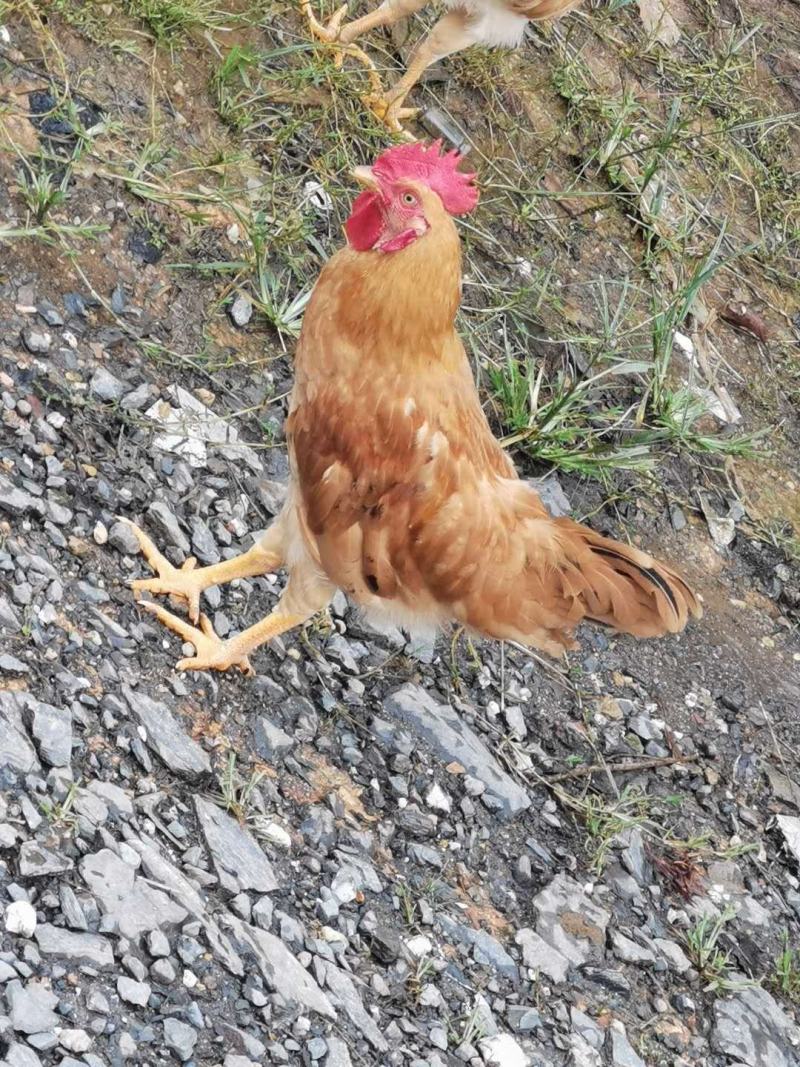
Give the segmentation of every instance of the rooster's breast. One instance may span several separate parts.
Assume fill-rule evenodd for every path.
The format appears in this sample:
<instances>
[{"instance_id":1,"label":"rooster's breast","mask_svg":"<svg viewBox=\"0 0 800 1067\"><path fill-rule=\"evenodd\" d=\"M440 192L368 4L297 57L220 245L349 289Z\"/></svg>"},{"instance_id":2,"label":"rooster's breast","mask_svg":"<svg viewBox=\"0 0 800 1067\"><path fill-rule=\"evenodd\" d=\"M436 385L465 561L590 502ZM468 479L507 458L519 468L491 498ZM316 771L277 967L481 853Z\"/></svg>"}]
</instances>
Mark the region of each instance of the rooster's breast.
<instances>
[{"instance_id":1,"label":"rooster's breast","mask_svg":"<svg viewBox=\"0 0 800 1067\"><path fill-rule=\"evenodd\" d=\"M468 12L470 19L470 28L475 38L475 42L490 46L498 46L515 47L521 43L528 19L511 10L509 6L501 0L446 0L446 6L451 9Z\"/></svg>"}]
</instances>

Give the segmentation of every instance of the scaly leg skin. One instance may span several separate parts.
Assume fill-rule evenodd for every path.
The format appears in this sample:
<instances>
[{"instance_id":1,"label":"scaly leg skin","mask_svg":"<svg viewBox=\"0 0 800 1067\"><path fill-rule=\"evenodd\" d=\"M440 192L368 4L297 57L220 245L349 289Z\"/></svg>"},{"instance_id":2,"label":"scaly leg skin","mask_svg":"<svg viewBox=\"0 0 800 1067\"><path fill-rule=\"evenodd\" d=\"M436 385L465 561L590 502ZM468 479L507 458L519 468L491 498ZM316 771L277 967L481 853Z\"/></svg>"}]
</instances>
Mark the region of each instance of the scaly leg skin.
<instances>
[{"instance_id":1,"label":"scaly leg skin","mask_svg":"<svg viewBox=\"0 0 800 1067\"><path fill-rule=\"evenodd\" d=\"M146 533L128 519L120 517L134 532L147 562L157 574L156 578L134 580L130 584L137 599L142 592L172 595L186 602L192 622L197 623L200 618L200 595L206 588L228 582L235 578L258 576L277 570L283 563L283 531L279 521L274 522L262 539L249 550L236 558L196 570L196 560L192 557L186 560L181 568L176 568L166 559Z\"/></svg>"},{"instance_id":2,"label":"scaly leg skin","mask_svg":"<svg viewBox=\"0 0 800 1067\"><path fill-rule=\"evenodd\" d=\"M179 660L177 670L209 670L225 671L235 666L248 676L255 674L248 655L262 644L288 630L300 625L327 606L335 590L333 585L316 574L310 575L296 572L290 578L283 595L273 611L259 622L233 637L223 641L216 635L209 619L201 614L199 629L153 602L142 602L141 606L153 614L165 625L195 646L195 656Z\"/></svg>"},{"instance_id":3,"label":"scaly leg skin","mask_svg":"<svg viewBox=\"0 0 800 1067\"><path fill-rule=\"evenodd\" d=\"M403 108L404 101L428 67L442 59L466 48L476 40L472 27L471 16L467 12L456 10L447 13L436 23L428 35L414 51L405 74L388 92L371 94L364 98L364 102L392 133L409 135L402 125L402 120L417 115L418 109Z\"/></svg>"},{"instance_id":4,"label":"scaly leg skin","mask_svg":"<svg viewBox=\"0 0 800 1067\"><path fill-rule=\"evenodd\" d=\"M345 41L340 27L349 4L342 5L331 18L327 26L321 24L312 10L310 0L300 0L301 11L306 18L311 34L321 41L332 46L334 65L340 69L346 55L353 57L365 68L370 81L372 93L381 94L383 87L374 63L365 51L350 41Z\"/></svg>"}]
</instances>

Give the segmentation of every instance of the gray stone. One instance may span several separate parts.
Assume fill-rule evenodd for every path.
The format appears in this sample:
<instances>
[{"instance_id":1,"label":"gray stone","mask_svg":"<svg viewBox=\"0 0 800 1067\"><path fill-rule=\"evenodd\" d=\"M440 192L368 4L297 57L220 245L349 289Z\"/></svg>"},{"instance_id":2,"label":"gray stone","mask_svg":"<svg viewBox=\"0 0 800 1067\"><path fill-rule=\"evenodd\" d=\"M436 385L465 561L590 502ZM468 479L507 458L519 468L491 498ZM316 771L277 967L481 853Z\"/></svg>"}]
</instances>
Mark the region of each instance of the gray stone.
<instances>
[{"instance_id":1,"label":"gray stone","mask_svg":"<svg viewBox=\"0 0 800 1067\"><path fill-rule=\"evenodd\" d=\"M11 1022L14 1030L28 1034L33 1034L52 1030L61 1023L61 1019L53 1010L58 1002L58 997L48 988L34 981L28 982L25 986L19 981L10 981L5 988L5 992L10 1011Z\"/></svg>"},{"instance_id":2,"label":"gray stone","mask_svg":"<svg viewBox=\"0 0 800 1067\"><path fill-rule=\"evenodd\" d=\"M622 962L634 964L652 964L656 961L652 950L641 946L618 931L613 931L611 935L611 942L614 954Z\"/></svg>"},{"instance_id":3,"label":"gray stone","mask_svg":"<svg viewBox=\"0 0 800 1067\"><path fill-rule=\"evenodd\" d=\"M147 1005L151 992L151 987L147 983L139 982L125 976L120 976L117 981L117 991L122 1000L139 1007L143 1007Z\"/></svg>"},{"instance_id":4,"label":"gray stone","mask_svg":"<svg viewBox=\"0 0 800 1067\"><path fill-rule=\"evenodd\" d=\"M120 815L129 816L133 814L133 802L126 791L113 783L98 780L94 780L87 783L86 790L101 800L110 809Z\"/></svg>"},{"instance_id":5,"label":"gray stone","mask_svg":"<svg viewBox=\"0 0 800 1067\"><path fill-rule=\"evenodd\" d=\"M640 829L636 827L627 832L626 839L626 846L622 851L620 857L622 865L640 886L646 886L651 884L653 880L653 871L645 851L643 837Z\"/></svg>"},{"instance_id":6,"label":"gray stone","mask_svg":"<svg viewBox=\"0 0 800 1067\"><path fill-rule=\"evenodd\" d=\"M211 765L208 757L202 748L184 731L171 711L165 704L154 701L144 693L134 691L127 686L122 686L122 691L134 716L145 728L147 735L147 743L170 769L191 778L211 772Z\"/></svg>"},{"instance_id":7,"label":"gray stone","mask_svg":"<svg viewBox=\"0 0 800 1067\"><path fill-rule=\"evenodd\" d=\"M185 1062L191 1058L198 1039L197 1031L191 1026L175 1018L167 1018L164 1023L164 1039L167 1046L174 1051L180 1060Z\"/></svg>"},{"instance_id":8,"label":"gray stone","mask_svg":"<svg viewBox=\"0 0 800 1067\"><path fill-rule=\"evenodd\" d=\"M167 959L162 958L157 960L150 966L150 975L157 981L162 983L169 984L175 981L177 977L177 973L171 962Z\"/></svg>"},{"instance_id":9,"label":"gray stone","mask_svg":"<svg viewBox=\"0 0 800 1067\"><path fill-rule=\"evenodd\" d=\"M192 547L196 556L202 564L213 565L220 561L221 557L220 552L210 528L204 520L195 515L191 518L190 523L192 534Z\"/></svg>"},{"instance_id":10,"label":"gray stone","mask_svg":"<svg viewBox=\"0 0 800 1067\"><path fill-rule=\"evenodd\" d=\"M504 771L478 735L468 727L460 715L449 706L436 703L421 686L407 684L385 698L384 709L389 715L410 727L429 745L439 758L446 762L456 761L462 765L468 773L484 784L487 796L494 800L502 816L508 818L528 808L531 802L529 794Z\"/></svg>"},{"instance_id":11,"label":"gray stone","mask_svg":"<svg viewBox=\"0 0 800 1067\"><path fill-rule=\"evenodd\" d=\"M235 325L241 328L248 324L251 319L253 312L253 307L252 302L246 294L239 292L229 307L229 314L232 321Z\"/></svg>"},{"instance_id":12,"label":"gray stone","mask_svg":"<svg viewBox=\"0 0 800 1067\"><path fill-rule=\"evenodd\" d=\"M352 1063L347 1044L341 1038L332 1036L327 1036L328 1056L325 1062L325 1067L352 1067Z\"/></svg>"},{"instance_id":13,"label":"gray stone","mask_svg":"<svg viewBox=\"0 0 800 1067\"><path fill-rule=\"evenodd\" d=\"M144 879L137 877L135 870L107 848L97 853L84 856L80 862L80 872L88 887L97 898L103 914L112 918L122 936L135 939L142 933L166 926L179 924L187 918L187 910L172 900L166 893L149 885Z\"/></svg>"},{"instance_id":14,"label":"gray stone","mask_svg":"<svg viewBox=\"0 0 800 1067\"><path fill-rule=\"evenodd\" d=\"M169 940L160 928L152 931L148 934L147 943L149 953L155 958L169 957L170 953L170 945Z\"/></svg>"},{"instance_id":15,"label":"gray stone","mask_svg":"<svg viewBox=\"0 0 800 1067\"><path fill-rule=\"evenodd\" d=\"M349 975L334 964L327 962L325 970L327 987L331 992L335 1000L371 1045L380 1052L386 1051L388 1047L385 1037L373 1018L366 1010L355 983Z\"/></svg>"},{"instance_id":16,"label":"gray stone","mask_svg":"<svg viewBox=\"0 0 800 1067\"><path fill-rule=\"evenodd\" d=\"M112 969L114 965L114 953L110 941L104 937L90 933L74 932L48 924L43 924L36 927L35 936L40 952L44 955L67 959L75 966L85 964L100 970Z\"/></svg>"},{"instance_id":17,"label":"gray stone","mask_svg":"<svg viewBox=\"0 0 800 1067\"><path fill-rule=\"evenodd\" d=\"M18 516L29 512L42 513L44 509L44 505L41 500L26 491L14 486L10 479L4 475L0 473L0 510Z\"/></svg>"},{"instance_id":18,"label":"gray stone","mask_svg":"<svg viewBox=\"0 0 800 1067\"><path fill-rule=\"evenodd\" d=\"M33 1049L25 1045L14 1043L7 1049L3 1063L4 1067L42 1067L40 1058Z\"/></svg>"},{"instance_id":19,"label":"gray stone","mask_svg":"<svg viewBox=\"0 0 800 1067\"><path fill-rule=\"evenodd\" d=\"M530 928L522 928L516 933L515 940L522 950L524 965L532 970L544 974L557 984L561 984L566 980L570 965L570 960Z\"/></svg>"},{"instance_id":20,"label":"gray stone","mask_svg":"<svg viewBox=\"0 0 800 1067\"><path fill-rule=\"evenodd\" d=\"M784 837L786 848L793 855L796 862L800 865L800 817L785 815L777 815L776 822Z\"/></svg>"},{"instance_id":21,"label":"gray stone","mask_svg":"<svg viewBox=\"0 0 800 1067\"><path fill-rule=\"evenodd\" d=\"M69 1051L80 1054L88 1052L91 1048L92 1044L92 1038L85 1030L77 1028L63 1028L58 1035L58 1042L59 1046ZM60 1067L64 1067L66 1061L62 1060Z\"/></svg>"},{"instance_id":22,"label":"gray stone","mask_svg":"<svg viewBox=\"0 0 800 1067\"><path fill-rule=\"evenodd\" d=\"M29 673L29 667L13 655L6 653L0 654L0 672L8 674L25 674Z\"/></svg>"},{"instance_id":23,"label":"gray stone","mask_svg":"<svg viewBox=\"0 0 800 1067\"><path fill-rule=\"evenodd\" d=\"M23 625L21 620L15 609L9 600L4 596L0 596L0 629L13 633L17 633L21 631Z\"/></svg>"},{"instance_id":24,"label":"gray stone","mask_svg":"<svg viewBox=\"0 0 800 1067\"><path fill-rule=\"evenodd\" d=\"M231 973L238 976L244 974L244 966L241 959L226 936L222 932L214 919L206 913L205 903L196 889L180 871L164 857L155 842L142 833L138 838L133 836L129 837L127 843L141 856L142 866L149 877L162 886L191 914L203 924L206 936L213 952Z\"/></svg>"},{"instance_id":25,"label":"gray stone","mask_svg":"<svg viewBox=\"0 0 800 1067\"><path fill-rule=\"evenodd\" d=\"M614 1067L648 1067L632 1047L627 1037L624 1027L618 1020L612 1022L608 1035L608 1043L610 1047L611 1061Z\"/></svg>"},{"instance_id":26,"label":"gray stone","mask_svg":"<svg viewBox=\"0 0 800 1067\"><path fill-rule=\"evenodd\" d=\"M232 892L252 890L263 893L269 892L279 887L269 860L251 835L233 818L210 801L195 795L195 809L222 886Z\"/></svg>"},{"instance_id":27,"label":"gray stone","mask_svg":"<svg viewBox=\"0 0 800 1067\"><path fill-rule=\"evenodd\" d=\"M85 789L78 789L74 800L74 811L87 822L95 826L102 826L108 818L109 813L106 805L99 797Z\"/></svg>"},{"instance_id":28,"label":"gray stone","mask_svg":"<svg viewBox=\"0 0 800 1067\"><path fill-rule=\"evenodd\" d=\"M186 555L190 555L190 543L186 536L181 529L177 518L165 502L156 500L148 508L148 516L168 538L169 542Z\"/></svg>"},{"instance_id":29,"label":"gray stone","mask_svg":"<svg viewBox=\"0 0 800 1067\"><path fill-rule=\"evenodd\" d=\"M800 1067L800 1055L797 1050L800 1034L797 1027L769 993L761 987L752 987L715 1001L713 1006L714 1024L711 1036L711 1044L714 1049L748 1067Z\"/></svg>"},{"instance_id":30,"label":"gray stone","mask_svg":"<svg viewBox=\"0 0 800 1067\"><path fill-rule=\"evenodd\" d=\"M691 963L681 947L676 943L671 940L655 938L653 942L655 946L664 958L666 959L672 970L679 974L683 974L691 969Z\"/></svg>"},{"instance_id":31,"label":"gray stone","mask_svg":"<svg viewBox=\"0 0 800 1067\"><path fill-rule=\"evenodd\" d=\"M107 998L100 990L92 990L87 999L87 1007L89 1011L95 1012L101 1014L109 1014L112 1009Z\"/></svg>"},{"instance_id":32,"label":"gray stone","mask_svg":"<svg viewBox=\"0 0 800 1067\"><path fill-rule=\"evenodd\" d=\"M594 903L582 886L564 874L560 874L534 898L533 903L539 916L536 926L536 933L549 945L574 966L580 966L589 959L593 951L602 954L606 938L606 931L610 918L609 912Z\"/></svg>"},{"instance_id":33,"label":"gray stone","mask_svg":"<svg viewBox=\"0 0 800 1067\"><path fill-rule=\"evenodd\" d=\"M555 518L569 516L573 509L568 497L564 491L556 474L551 472L541 478L527 479L527 483L537 492L548 511Z\"/></svg>"},{"instance_id":34,"label":"gray stone","mask_svg":"<svg viewBox=\"0 0 800 1067\"><path fill-rule=\"evenodd\" d=\"M336 1019L337 1014L331 1002L313 978L289 951L281 940L268 932L249 925L231 915L228 921L235 937L254 952L260 970L270 989L279 992L286 1002L317 1013L331 1019Z\"/></svg>"},{"instance_id":35,"label":"gray stone","mask_svg":"<svg viewBox=\"0 0 800 1067\"><path fill-rule=\"evenodd\" d=\"M295 746L295 740L282 729L271 721L266 715L258 716L253 726L254 744L256 750L261 757L270 763L280 761Z\"/></svg>"},{"instance_id":36,"label":"gray stone","mask_svg":"<svg viewBox=\"0 0 800 1067\"><path fill-rule=\"evenodd\" d=\"M40 877L62 873L73 868L74 864L73 860L60 854L45 848L36 841L25 841L20 849L19 858L19 870L21 875L25 877Z\"/></svg>"},{"instance_id":37,"label":"gray stone","mask_svg":"<svg viewBox=\"0 0 800 1067\"><path fill-rule=\"evenodd\" d=\"M23 709L34 703L29 694L6 691L0 691L0 767L7 767L18 773L27 774L39 770L40 765L34 749L29 740L23 724Z\"/></svg>"},{"instance_id":38,"label":"gray stone","mask_svg":"<svg viewBox=\"0 0 800 1067\"><path fill-rule=\"evenodd\" d=\"M37 326L27 326L22 331L21 336L26 349L32 353L46 353L50 349L52 342L52 336L50 332Z\"/></svg>"},{"instance_id":39,"label":"gray stone","mask_svg":"<svg viewBox=\"0 0 800 1067\"><path fill-rule=\"evenodd\" d=\"M537 1029L544 1024L541 1016L538 1011L525 1005L515 1005L508 1009L508 1022L510 1027L517 1032L529 1032Z\"/></svg>"},{"instance_id":40,"label":"gray stone","mask_svg":"<svg viewBox=\"0 0 800 1067\"><path fill-rule=\"evenodd\" d=\"M473 959L479 964L490 967L514 981L518 975L518 965L498 941L483 929L476 929L453 920L443 913L436 916L436 925L448 938L467 943L471 946Z\"/></svg>"},{"instance_id":41,"label":"gray stone","mask_svg":"<svg viewBox=\"0 0 800 1067\"><path fill-rule=\"evenodd\" d=\"M40 757L51 766L62 767L69 766L71 760L72 744L72 715L68 708L59 708L43 703L37 703L34 709L31 730L39 751Z\"/></svg>"},{"instance_id":42,"label":"gray stone","mask_svg":"<svg viewBox=\"0 0 800 1067\"><path fill-rule=\"evenodd\" d=\"M89 383L89 393L99 399L110 402L119 401L129 390L129 385L117 378L104 368L97 368Z\"/></svg>"},{"instance_id":43,"label":"gray stone","mask_svg":"<svg viewBox=\"0 0 800 1067\"><path fill-rule=\"evenodd\" d=\"M138 554L140 550L138 539L127 522L117 521L110 527L108 535L108 542L116 549L120 552L126 555L134 556Z\"/></svg>"}]
</instances>

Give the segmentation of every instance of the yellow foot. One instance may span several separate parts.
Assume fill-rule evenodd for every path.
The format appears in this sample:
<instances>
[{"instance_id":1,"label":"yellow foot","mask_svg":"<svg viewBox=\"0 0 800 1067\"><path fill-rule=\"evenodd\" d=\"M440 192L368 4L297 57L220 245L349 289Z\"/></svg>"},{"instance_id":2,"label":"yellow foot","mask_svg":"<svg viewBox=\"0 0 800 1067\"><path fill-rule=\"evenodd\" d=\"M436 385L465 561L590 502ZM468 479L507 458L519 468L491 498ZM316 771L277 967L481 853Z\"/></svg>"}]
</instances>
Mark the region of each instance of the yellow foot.
<instances>
[{"instance_id":1,"label":"yellow foot","mask_svg":"<svg viewBox=\"0 0 800 1067\"><path fill-rule=\"evenodd\" d=\"M255 673L246 654L239 653L236 648L236 639L222 640L216 634L210 621L204 614L199 616L199 628L191 625L184 620L151 601L142 601L140 606L154 615L166 626L194 645L196 654L181 660L176 665L178 670L210 670L225 671L232 667L237 667L246 675L253 676Z\"/></svg>"},{"instance_id":2,"label":"yellow foot","mask_svg":"<svg viewBox=\"0 0 800 1067\"><path fill-rule=\"evenodd\" d=\"M157 574L156 578L132 580L130 584L137 598L144 591L154 594L168 594L176 597L187 605L190 618L196 623L200 615L200 595L206 587L194 572L197 560L193 557L188 558L180 568L174 567L163 555L145 532L125 517L119 516L120 520L128 524L136 536L143 554L148 563Z\"/></svg>"},{"instance_id":3,"label":"yellow foot","mask_svg":"<svg viewBox=\"0 0 800 1067\"><path fill-rule=\"evenodd\" d=\"M301 10L307 20L311 34L321 41L332 44L338 42L342 22L348 10L348 3L344 3L332 16L327 25L323 25L317 18L312 9L310 0L301 0ZM343 54L340 50L337 61L337 66L341 65Z\"/></svg>"},{"instance_id":4,"label":"yellow foot","mask_svg":"<svg viewBox=\"0 0 800 1067\"><path fill-rule=\"evenodd\" d=\"M398 134L410 142L418 139L403 127L403 120L417 118L420 108L409 108L401 106L401 101L393 101L382 92L380 93L372 93L362 97L362 101L365 105L387 128L391 133Z\"/></svg>"},{"instance_id":5,"label":"yellow foot","mask_svg":"<svg viewBox=\"0 0 800 1067\"><path fill-rule=\"evenodd\" d=\"M333 62L338 69L342 66L345 56L349 56L355 59L366 69L373 93L380 94L382 90L380 78L374 63L364 50L354 44L341 40L342 28L341 24L348 9L348 3L343 4L335 13L326 25L320 23L312 9L310 0L300 0L301 11L305 15L310 31L315 38L333 47Z\"/></svg>"}]
</instances>

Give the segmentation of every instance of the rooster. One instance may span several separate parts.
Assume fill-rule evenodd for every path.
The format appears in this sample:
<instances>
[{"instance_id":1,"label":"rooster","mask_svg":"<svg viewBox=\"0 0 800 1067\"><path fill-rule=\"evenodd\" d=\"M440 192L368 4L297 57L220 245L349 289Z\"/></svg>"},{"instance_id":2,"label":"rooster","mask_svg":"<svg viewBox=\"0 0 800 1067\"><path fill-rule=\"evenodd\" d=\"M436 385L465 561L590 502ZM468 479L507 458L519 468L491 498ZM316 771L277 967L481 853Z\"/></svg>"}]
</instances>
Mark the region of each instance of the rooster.
<instances>
[{"instance_id":1,"label":"rooster","mask_svg":"<svg viewBox=\"0 0 800 1067\"><path fill-rule=\"evenodd\" d=\"M570 520L550 517L536 492L519 477L486 421L463 345L454 327L461 294L461 249L453 217L472 211L479 198L473 175L457 170L458 154L441 152L440 142L396 145L353 174L363 188L345 225L347 245L325 264L307 308L296 356L296 374L287 425L291 480L284 509L260 542L235 559L196 570L191 559L179 570L163 557L144 532L135 527L143 553L158 577L133 581L135 591L182 596L196 627L151 601L141 604L196 647L196 655L179 661L178 668L252 671L249 655L258 646L326 608L338 588L344 591L376 626L399 625L416 635L454 621L481 635L518 641L556 655L574 646L573 630L584 618L642 638L678 631L701 610L693 592L676 572L638 549L606 538ZM221 641L200 609L201 591L234 578L272 573L283 566L290 576L280 601L267 617L236 636Z\"/></svg>"},{"instance_id":2,"label":"rooster","mask_svg":"<svg viewBox=\"0 0 800 1067\"><path fill-rule=\"evenodd\" d=\"M364 101L392 132L403 132L402 120L414 116L417 110L403 107L408 94L429 66L474 44L515 47L521 43L528 22L551 19L561 16L578 5L581 0L444 0L447 10L413 52L405 73L388 93L383 92L374 65L365 52L353 43L367 32L378 27L389 27L426 6L430 0L385 0L374 10L342 26L348 3L339 8L326 26L320 23L312 11L311 0L301 0L301 6L314 36L334 46L338 65L346 54L351 54L368 68L373 91Z\"/></svg>"}]
</instances>

